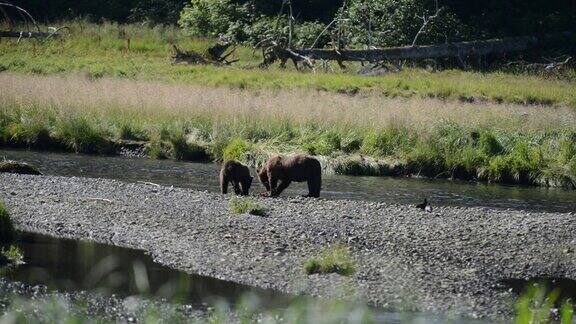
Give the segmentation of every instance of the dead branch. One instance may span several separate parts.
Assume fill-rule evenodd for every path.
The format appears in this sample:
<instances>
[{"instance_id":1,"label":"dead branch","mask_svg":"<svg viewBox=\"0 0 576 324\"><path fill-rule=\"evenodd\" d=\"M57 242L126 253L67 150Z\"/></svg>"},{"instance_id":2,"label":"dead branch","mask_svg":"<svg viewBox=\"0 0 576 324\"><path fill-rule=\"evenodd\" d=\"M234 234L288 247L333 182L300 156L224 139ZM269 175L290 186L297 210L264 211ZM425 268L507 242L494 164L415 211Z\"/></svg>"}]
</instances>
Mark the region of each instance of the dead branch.
<instances>
[{"instance_id":1,"label":"dead branch","mask_svg":"<svg viewBox=\"0 0 576 324\"><path fill-rule=\"evenodd\" d=\"M226 59L236 51L236 47L230 42L226 40L222 40L222 42L216 44L209 48L206 53L209 59L220 62L224 64L229 65L239 60L235 60L229 61Z\"/></svg>"},{"instance_id":2,"label":"dead branch","mask_svg":"<svg viewBox=\"0 0 576 324\"><path fill-rule=\"evenodd\" d=\"M174 44L172 44L174 52L172 57L173 61L172 64L184 63L206 65L210 64L213 65L229 65L238 61L237 59L230 61L226 59L235 51L236 47L234 47L227 53L225 52L233 45L230 43L224 44L218 43L207 49L206 53L202 54L194 51L185 51L181 50Z\"/></svg>"},{"instance_id":3,"label":"dead branch","mask_svg":"<svg viewBox=\"0 0 576 324\"><path fill-rule=\"evenodd\" d=\"M421 27L415 36L411 46L416 46L417 41L421 34L423 34L426 29L431 22L437 18L442 11L444 9L439 7L438 0L435 1L435 6L436 10L434 14L430 16L426 16L426 14L424 14L420 17L423 21L423 23Z\"/></svg>"},{"instance_id":4,"label":"dead branch","mask_svg":"<svg viewBox=\"0 0 576 324\"><path fill-rule=\"evenodd\" d=\"M544 76L545 75L554 75L560 77L563 70L570 67L570 65L573 61L573 57L569 56L563 56L554 59L548 58L544 58L545 63L530 63L523 60L511 62L506 63L505 66L514 68L526 73Z\"/></svg>"},{"instance_id":5,"label":"dead branch","mask_svg":"<svg viewBox=\"0 0 576 324\"><path fill-rule=\"evenodd\" d=\"M18 6L8 3L0 2L0 7L12 8L16 10L16 11L20 16L26 25L27 31L30 31L29 25L29 21L30 22L35 26L38 33L42 32L41 31L39 26L31 14L29 13L24 9Z\"/></svg>"},{"instance_id":6,"label":"dead branch","mask_svg":"<svg viewBox=\"0 0 576 324\"><path fill-rule=\"evenodd\" d=\"M19 43L22 38L30 38L47 39L60 36L60 31L64 29L70 29L66 26L57 28L53 27L49 27L47 32L42 32L38 24L31 14L21 7L6 3L0 2L0 11L8 24L10 30L6 31L0 31L0 38L4 37L9 38L17 38ZM26 31L15 31L11 29L16 25L10 18L5 8L10 8L16 11L26 26ZM35 27L36 31L30 30L30 23Z\"/></svg>"},{"instance_id":7,"label":"dead branch","mask_svg":"<svg viewBox=\"0 0 576 324\"><path fill-rule=\"evenodd\" d=\"M146 185L150 185L158 187L161 187L161 185L151 182L143 181L137 181L137 183L145 184Z\"/></svg>"},{"instance_id":8,"label":"dead branch","mask_svg":"<svg viewBox=\"0 0 576 324\"><path fill-rule=\"evenodd\" d=\"M86 198L87 201L98 201L103 202L112 203L115 201L108 199L104 198L100 198L96 197L97 198Z\"/></svg>"}]
</instances>

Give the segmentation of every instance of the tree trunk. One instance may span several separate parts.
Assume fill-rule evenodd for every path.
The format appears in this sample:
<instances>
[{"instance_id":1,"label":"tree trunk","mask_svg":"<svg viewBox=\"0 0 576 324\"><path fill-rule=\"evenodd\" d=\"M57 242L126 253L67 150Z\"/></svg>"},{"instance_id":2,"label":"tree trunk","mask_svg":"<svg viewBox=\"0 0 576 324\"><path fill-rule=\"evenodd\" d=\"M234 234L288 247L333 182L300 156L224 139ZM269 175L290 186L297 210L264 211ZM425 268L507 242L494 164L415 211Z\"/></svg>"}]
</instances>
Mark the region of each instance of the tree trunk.
<instances>
[{"instance_id":1,"label":"tree trunk","mask_svg":"<svg viewBox=\"0 0 576 324\"><path fill-rule=\"evenodd\" d=\"M294 49L294 53L314 59L345 61L368 61L373 62L391 60L420 59L435 58L461 58L469 56L473 56L527 51L535 49L560 48L574 46L576 43L576 33L570 32L554 34L539 37L533 36L465 42L426 46L413 46L389 48L362 50L345 50L323 49Z\"/></svg>"}]
</instances>

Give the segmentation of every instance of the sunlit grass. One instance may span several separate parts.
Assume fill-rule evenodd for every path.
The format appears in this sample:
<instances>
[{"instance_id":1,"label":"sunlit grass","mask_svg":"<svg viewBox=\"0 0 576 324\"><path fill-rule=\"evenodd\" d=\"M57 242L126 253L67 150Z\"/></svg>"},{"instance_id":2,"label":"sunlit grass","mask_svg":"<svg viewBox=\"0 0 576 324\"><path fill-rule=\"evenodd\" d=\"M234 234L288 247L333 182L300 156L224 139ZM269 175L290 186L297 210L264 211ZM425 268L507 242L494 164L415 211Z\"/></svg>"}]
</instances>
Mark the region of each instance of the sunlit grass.
<instances>
[{"instance_id":1,"label":"sunlit grass","mask_svg":"<svg viewBox=\"0 0 576 324\"><path fill-rule=\"evenodd\" d=\"M9 264L15 265L19 265L23 263L24 257L23 253L18 246L14 245L12 245L7 248L2 247L1 249L0 247L0 257L4 257L8 260Z\"/></svg>"},{"instance_id":2,"label":"sunlit grass","mask_svg":"<svg viewBox=\"0 0 576 324\"><path fill-rule=\"evenodd\" d=\"M147 141L147 151L150 157L189 160L214 160L237 159L256 167L272 154L287 154L299 152L328 156L335 171L345 174L366 175L410 175L575 188L576 181L576 110L564 107L530 107L508 104L446 102L429 99L389 99L375 94L355 97L308 90L254 91L179 85L103 78L95 81L79 77L46 77L14 75L5 73L0 75L0 145L61 149L76 152L108 153L114 150L117 142L125 139Z\"/></svg>"},{"instance_id":3,"label":"sunlit grass","mask_svg":"<svg viewBox=\"0 0 576 324\"><path fill-rule=\"evenodd\" d=\"M172 65L170 59L173 43L185 49L191 49L201 52L205 51L215 40L189 38L174 27L149 27L137 25L120 26L112 23L92 24L81 21L63 22L70 28L70 34L62 39L47 41L3 41L0 45L0 71L7 71L40 74L81 74L91 79L111 77L171 82L209 86L222 86L240 89L307 89L346 93L363 93L372 92L389 97L412 97L460 100L478 99L512 103L553 105L561 104L576 107L576 83L546 79L538 77L498 73L483 73L456 71L430 72L423 70L407 69L403 72L377 77L367 77L356 75L353 67L346 71L302 73L291 70L281 70L276 67L266 70L259 69L258 65L261 61L260 52L247 47L239 46L233 57L241 60L232 67ZM124 37L120 34L127 35L131 40L129 52Z\"/></svg>"},{"instance_id":4,"label":"sunlit grass","mask_svg":"<svg viewBox=\"0 0 576 324\"><path fill-rule=\"evenodd\" d=\"M356 267L354 262L345 246L337 246L325 249L320 256L311 258L306 261L304 265L304 271L308 274L323 274L336 273L341 275L350 276L356 272Z\"/></svg>"},{"instance_id":5,"label":"sunlit grass","mask_svg":"<svg viewBox=\"0 0 576 324\"><path fill-rule=\"evenodd\" d=\"M560 288L549 291L544 283L539 284L530 284L525 291L519 298L515 306L516 310L516 324L542 324L556 322L564 324L569 324L573 323L575 307L574 301L568 299L564 300L560 300L561 292Z\"/></svg>"},{"instance_id":6,"label":"sunlit grass","mask_svg":"<svg viewBox=\"0 0 576 324\"><path fill-rule=\"evenodd\" d=\"M249 198L231 197L229 204L229 208L230 212L237 214L249 214L259 216L264 216L266 213L266 208L264 205Z\"/></svg>"}]
</instances>

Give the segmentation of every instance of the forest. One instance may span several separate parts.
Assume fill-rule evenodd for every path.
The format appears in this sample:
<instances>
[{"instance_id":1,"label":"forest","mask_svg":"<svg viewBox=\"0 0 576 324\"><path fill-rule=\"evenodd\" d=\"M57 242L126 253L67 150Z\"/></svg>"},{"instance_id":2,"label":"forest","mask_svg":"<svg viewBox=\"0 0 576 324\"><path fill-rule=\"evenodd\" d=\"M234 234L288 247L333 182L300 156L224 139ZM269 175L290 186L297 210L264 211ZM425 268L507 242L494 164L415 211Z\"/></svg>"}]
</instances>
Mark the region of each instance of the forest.
<instances>
[{"instance_id":1,"label":"forest","mask_svg":"<svg viewBox=\"0 0 576 324\"><path fill-rule=\"evenodd\" d=\"M110 21L119 23L144 22L154 25L180 25L194 36L210 36L227 35L240 42L255 41L254 36L270 29L286 1L246 0L127 0L122 2L99 0L56 0L52 1L20 0L10 2L26 9L41 22L52 22L81 17L95 22ZM427 26L427 31L420 41L424 44L440 43L476 39L482 39L541 34L571 30L576 20L576 2L569 0L512 0L508 1L490 0L478 1L438 0L439 16ZM376 46L390 46L409 45L422 24L422 17L435 13L436 0L335 0L292 0L293 16L298 26L295 37L300 39L301 45L311 45L309 38L313 37L335 18L341 19L336 24L343 24L347 33L344 38L349 46L362 46L369 42ZM329 45L327 41L320 45Z\"/></svg>"}]
</instances>

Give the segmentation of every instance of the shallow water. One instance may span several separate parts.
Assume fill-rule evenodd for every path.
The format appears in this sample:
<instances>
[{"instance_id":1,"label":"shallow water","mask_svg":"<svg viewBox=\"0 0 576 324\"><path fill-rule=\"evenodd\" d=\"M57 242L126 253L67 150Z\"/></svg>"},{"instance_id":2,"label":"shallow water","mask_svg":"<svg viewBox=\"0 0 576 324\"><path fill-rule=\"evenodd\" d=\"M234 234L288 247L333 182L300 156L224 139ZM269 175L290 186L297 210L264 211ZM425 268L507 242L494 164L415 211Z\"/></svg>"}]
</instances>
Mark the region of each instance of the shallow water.
<instances>
[{"instance_id":1,"label":"shallow water","mask_svg":"<svg viewBox=\"0 0 576 324\"><path fill-rule=\"evenodd\" d=\"M18 244L24 255L24 264L16 267L7 268L2 275L13 281L34 285L41 284L58 291L88 291L117 296L146 295L197 306L202 304L215 302L217 297L233 305L242 295L251 294L259 297L265 309L284 306L293 298L289 295L198 275L192 275L155 263L151 257L142 251L86 241L78 241L25 232L21 236Z\"/></svg>"},{"instance_id":2,"label":"shallow water","mask_svg":"<svg viewBox=\"0 0 576 324\"><path fill-rule=\"evenodd\" d=\"M24 255L25 264L16 267L0 268L0 275L10 280L31 285L46 285L50 289L62 292L87 291L107 295L113 294L122 297L141 295L193 306L202 309L224 299L232 307L248 294L259 301L258 311L283 310L294 301L294 296L270 290L261 289L199 275L191 275L159 264L153 261L151 257L142 251L85 241L78 241L25 232L21 236L18 244ZM373 315L377 322L388 323L463 323L470 324L483 322L473 319L450 318L441 315L418 313L405 313L391 312L373 308Z\"/></svg>"},{"instance_id":3,"label":"shallow water","mask_svg":"<svg viewBox=\"0 0 576 324\"><path fill-rule=\"evenodd\" d=\"M322 197L330 199L345 199L379 201L392 203L413 204L420 203L425 196L434 205L467 206L480 206L539 211L572 212L576 211L576 192L562 189L510 186L440 180L432 180L380 177L358 177L334 175L328 175L323 178ZM162 161L138 158L107 157L40 152L20 150L0 150L0 158L12 159L29 163L36 166L44 173L49 175L95 177L115 179L132 182L142 181L153 182L158 184L212 191L218 191L218 166L214 164L179 162L166 160ZM305 194L307 189L305 184L293 184L283 195ZM264 187L255 180L252 192L264 192Z\"/></svg>"}]
</instances>

